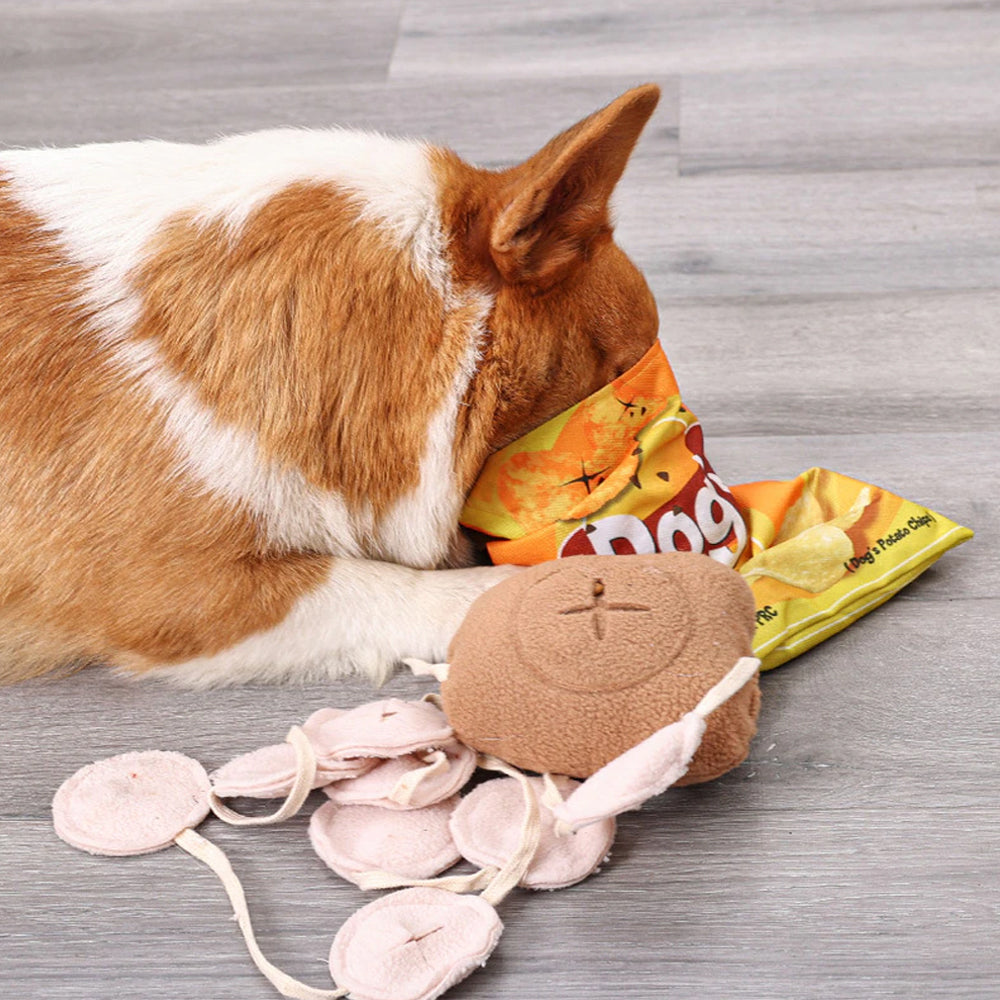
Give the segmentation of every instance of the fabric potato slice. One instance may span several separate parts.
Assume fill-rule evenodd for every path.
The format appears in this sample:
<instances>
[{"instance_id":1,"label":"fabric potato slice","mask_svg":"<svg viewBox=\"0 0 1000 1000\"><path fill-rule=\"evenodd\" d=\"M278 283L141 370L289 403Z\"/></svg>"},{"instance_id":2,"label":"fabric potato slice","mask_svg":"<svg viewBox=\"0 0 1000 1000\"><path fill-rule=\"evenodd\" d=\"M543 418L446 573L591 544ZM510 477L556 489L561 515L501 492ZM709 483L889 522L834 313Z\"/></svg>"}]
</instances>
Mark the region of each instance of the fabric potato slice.
<instances>
[{"instance_id":1,"label":"fabric potato slice","mask_svg":"<svg viewBox=\"0 0 1000 1000\"><path fill-rule=\"evenodd\" d=\"M451 797L461 790L471 777L476 765L476 752L457 741L442 749L382 760L372 769L362 776L335 781L326 786L323 791L334 802L342 805L355 804L375 805L389 809L419 809Z\"/></svg>"},{"instance_id":2,"label":"fabric potato slice","mask_svg":"<svg viewBox=\"0 0 1000 1000\"><path fill-rule=\"evenodd\" d=\"M408 701L392 698L361 705L318 727L315 737L310 734L321 766L340 760L359 757L391 758L448 745L454 741L454 732L444 713L429 701Z\"/></svg>"},{"instance_id":3,"label":"fabric potato slice","mask_svg":"<svg viewBox=\"0 0 1000 1000\"><path fill-rule=\"evenodd\" d=\"M214 793L221 798L240 797L267 799L285 797L291 789L296 777L296 756L294 748L288 743L268 745L240 756L213 772L211 776ZM359 776L374 768L378 760L365 758L354 758L349 760L319 762L312 788L321 788L335 781Z\"/></svg>"},{"instance_id":4,"label":"fabric potato slice","mask_svg":"<svg viewBox=\"0 0 1000 1000\"><path fill-rule=\"evenodd\" d=\"M433 1000L486 962L499 940L504 927L493 906L476 896L455 895L440 888L408 888L377 899L350 917L335 936L330 955L330 970L333 980L357 1000Z\"/></svg>"},{"instance_id":5,"label":"fabric potato slice","mask_svg":"<svg viewBox=\"0 0 1000 1000\"><path fill-rule=\"evenodd\" d=\"M497 778L483 783L462 799L451 820L452 835L463 857L481 867L502 867L517 849L521 836L524 806L520 784L512 778ZM555 818L548 807L540 807L541 835L537 850L519 884L529 889L556 889L575 884L592 874L605 859L614 840L616 826L613 818L607 817L575 833L557 836ZM581 786L580 782L558 775L552 779L561 796L565 797ZM542 778L529 778L538 799L543 800L545 788Z\"/></svg>"},{"instance_id":6,"label":"fabric potato slice","mask_svg":"<svg viewBox=\"0 0 1000 1000\"><path fill-rule=\"evenodd\" d=\"M359 875L372 871L386 872L404 879L424 879L433 877L456 863L461 857L449 830L449 821L458 797L418 810L390 810L368 805L341 806L329 801L314 812L309 823L309 836L314 849L327 866L346 880L356 883Z\"/></svg>"}]
</instances>

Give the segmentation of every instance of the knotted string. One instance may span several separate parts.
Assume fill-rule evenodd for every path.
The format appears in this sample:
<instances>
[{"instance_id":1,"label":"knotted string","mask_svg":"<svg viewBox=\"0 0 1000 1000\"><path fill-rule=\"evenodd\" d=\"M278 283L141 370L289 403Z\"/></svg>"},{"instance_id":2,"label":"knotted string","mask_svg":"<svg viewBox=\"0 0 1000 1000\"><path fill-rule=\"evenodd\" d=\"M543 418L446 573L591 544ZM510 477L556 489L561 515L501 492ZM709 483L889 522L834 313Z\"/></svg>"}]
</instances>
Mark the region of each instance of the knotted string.
<instances>
[{"instance_id":1,"label":"knotted string","mask_svg":"<svg viewBox=\"0 0 1000 1000\"><path fill-rule=\"evenodd\" d=\"M434 750L421 757L426 766L410 771L400 778L387 797L392 801L402 806L409 806L415 793L423 782L443 772L448 771L451 765L446 753L441 750Z\"/></svg>"},{"instance_id":2,"label":"knotted string","mask_svg":"<svg viewBox=\"0 0 1000 1000\"><path fill-rule=\"evenodd\" d=\"M518 847L502 867L489 866L470 874L446 876L432 879L410 879L385 871L376 869L358 875L353 879L362 889L384 889L410 887L431 887L457 893L481 892L482 898L496 907L522 879L537 852L541 837L541 820L538 800L528 778L517 769L495 757L481 754L477 759L478 767L504 774L515 779L521 784L526 808L522 824Z\"/></svg>"}]
</instances>

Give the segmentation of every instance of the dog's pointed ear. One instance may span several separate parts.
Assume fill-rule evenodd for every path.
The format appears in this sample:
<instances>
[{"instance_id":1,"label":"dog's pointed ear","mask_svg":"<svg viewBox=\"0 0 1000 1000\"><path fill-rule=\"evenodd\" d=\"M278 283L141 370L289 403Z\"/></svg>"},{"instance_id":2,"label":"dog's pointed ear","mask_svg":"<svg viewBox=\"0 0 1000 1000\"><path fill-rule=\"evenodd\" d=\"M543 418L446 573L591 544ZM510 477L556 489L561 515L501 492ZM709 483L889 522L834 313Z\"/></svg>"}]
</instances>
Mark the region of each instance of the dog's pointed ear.
<instances>
[{"instance_id":1,"label":"dog's pointed ear","mask_svg":"<svg viewBox=\"0 0 1000 1000\"><path fill-rule=\"evenodd\" d=\"M623 172L636 141L659 100L660 88L650 83L631 90L556 137L527 161L502 175L501 203L490 230L490 254L501 276L510 283L528 283L546 287L563 276L578 257L585 253L594 236L609 229L608 201Z\"/></svg>"}]
</instances>

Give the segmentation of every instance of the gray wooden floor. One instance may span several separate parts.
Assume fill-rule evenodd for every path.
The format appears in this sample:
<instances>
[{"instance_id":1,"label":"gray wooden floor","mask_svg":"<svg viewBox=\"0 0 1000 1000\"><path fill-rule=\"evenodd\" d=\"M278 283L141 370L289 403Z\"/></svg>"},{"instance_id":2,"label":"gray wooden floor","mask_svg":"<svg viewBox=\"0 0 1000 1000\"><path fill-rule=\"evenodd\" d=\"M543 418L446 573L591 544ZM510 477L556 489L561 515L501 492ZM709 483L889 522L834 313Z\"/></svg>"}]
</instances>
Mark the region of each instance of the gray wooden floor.
<instances>
[{"instance_id":1,"label":"gray wooden floor","mask_svg":"<svg viewBox=\"0 0 1000 1000\"><path fill-rule=\"evenodd\" d=\"M648 275L661 307L662 335L687 401L705 424L711 461L730 481L789 477L816 463L886 486L975 528L979 534L885 607L811 653L765 677L761 728L748 763L713 785L672 792L622 822L613 861L598 877L562 893L516 894L501 907L508 931L487 967L451 993L458 998L693 998L725 1000L1000 997L1000 680L998 676L1000 432L1000 4L896 0L727 0L537 0L382 0L239 2L232 0L0 0L0 144L49 144L151 136L190 139L268 125L348 123L436 138L484 165L510 162L633 83L656 79L665 89L661 107L624 181L618 202L620 240ZM211 767L282 733L316 707L370 699L364 685L238 690L202 696L90 674L0 691L0 996L31 1000L268 998L272 990L251 968L215 878L178 850L132 860L93 859L56 840L47 815L54 787L81 764L120 751L157 747L189 752ZM323 987L329 939L363 896L327 871L309 849L302 817L278 829L243 831L205 824L244 879L264 950L287 971ZM405 696L418 686L398 679L387 690Z\"/></svg>"}]
</instances>

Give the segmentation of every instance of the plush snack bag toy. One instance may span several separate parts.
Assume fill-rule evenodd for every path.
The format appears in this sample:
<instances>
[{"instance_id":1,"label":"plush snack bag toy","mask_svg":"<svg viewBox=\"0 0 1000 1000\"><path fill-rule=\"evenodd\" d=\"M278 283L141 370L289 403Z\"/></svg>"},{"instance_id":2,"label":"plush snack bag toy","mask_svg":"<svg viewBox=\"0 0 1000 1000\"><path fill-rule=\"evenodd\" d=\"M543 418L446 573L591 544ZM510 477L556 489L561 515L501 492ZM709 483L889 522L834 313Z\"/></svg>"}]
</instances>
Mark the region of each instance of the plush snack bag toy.
<instances>
[{"instance_id":1,"label":"plush snack bag toy","mask_svg":"<svg viewBox=\"0 0 1000 1000\"><path fill-rule=\"evenodd\" d=\"M755 654L767 670L809 649L891 597L949 549L972 537L972 531L883 489L816 467L787 482L760 482L727 487L706 459L701 425L684 404L663 348L657 341L634 367L605 387L499 451L487 461L461 513L463 525L489 536L488 550L493 562L532 565L559 557L685 551L699 552L740 571L752 588L756 604Z\"/></svg>"},{"instance_id":2,"label":"plush snack bag toy","mask_svg":"<svg viewBox=\"0 0 1000 1000\"><path fill-rule=\"evenodd\" d=\"M600 870L614 841L617 814L637 808L697 767L697 753L711 741L709 720L735 702L740 733L734 743L724 739L701 758L715 771L721 745L729 767L741 760L756 715L758 660L746 656L727 664L749 639L750 609L746 586L733 571L690 556L657 556L660 564L686 560L689 566L654 566L647 558L577 561L531 571L551 597L576 600L582 571L588 584L601 572L616 593L632 581L640 598L683 599L686 581L716 575L688 595L713 609L699 621L728 634L727 646L710 657L716 668L677 675L676 668L686 668L687 615L673 622L675 657L652 656L654 671L675 679L673 695L660 684L632 686L632 705L644 709L619 722L632 726L625 753L594 757L588 746L586 771L607 760L582 783L557 773L531 777L492 755L461 744L433 694L416 703L389 698L347 710L323 708L289 731L285 744L266 746L238 757L209 776L199 762L175 752L126 753L82 767L59 787L53 801L53 826L63 841L94 855L123 856L152 853L176 844L209 867L223 883L252 961L283 997L301 1000L433 1000L487 961L504 931L497 909L516 887L551 890L573 885ZM331 773L327 802L312 813L308 835L317 854L335 873L366 890L398 889L363 906L340 927L330 946L329 969L335 988L320 989L294 979L268 960L257 943L244 890L224 853L194 829L210 812L234 826L267 826L292 817ZM541 761L559 740L560 721L604 705L601 662L592 673L576 664L579 689L544 718L532 756ZM275 812L246 817L221 802L230 795L285 799ZM580 621L567 632L553 623L550 605L540 625L571 656ZM478 600L462 628L474 632L491 622L490 605ZM475 711L477 670L463 671L458 697ZM459 796L475 766L500 775ZM479 868L471 873L437 875L463 858ZM524 588L512 577L497 588L516 598ZM612 731L601 726L592 735L606 743ZM351 781L364 784L354 796L343 794ZM705 636L695 626L690 637L704 648ZM530 613L518 618L521 631L532 622ZM591 658L600 662L608 647L600 646ZM573 679L557 668L555 680ZM484 741L492 746L488 720Z\"/></svg>"}]
</instances>

